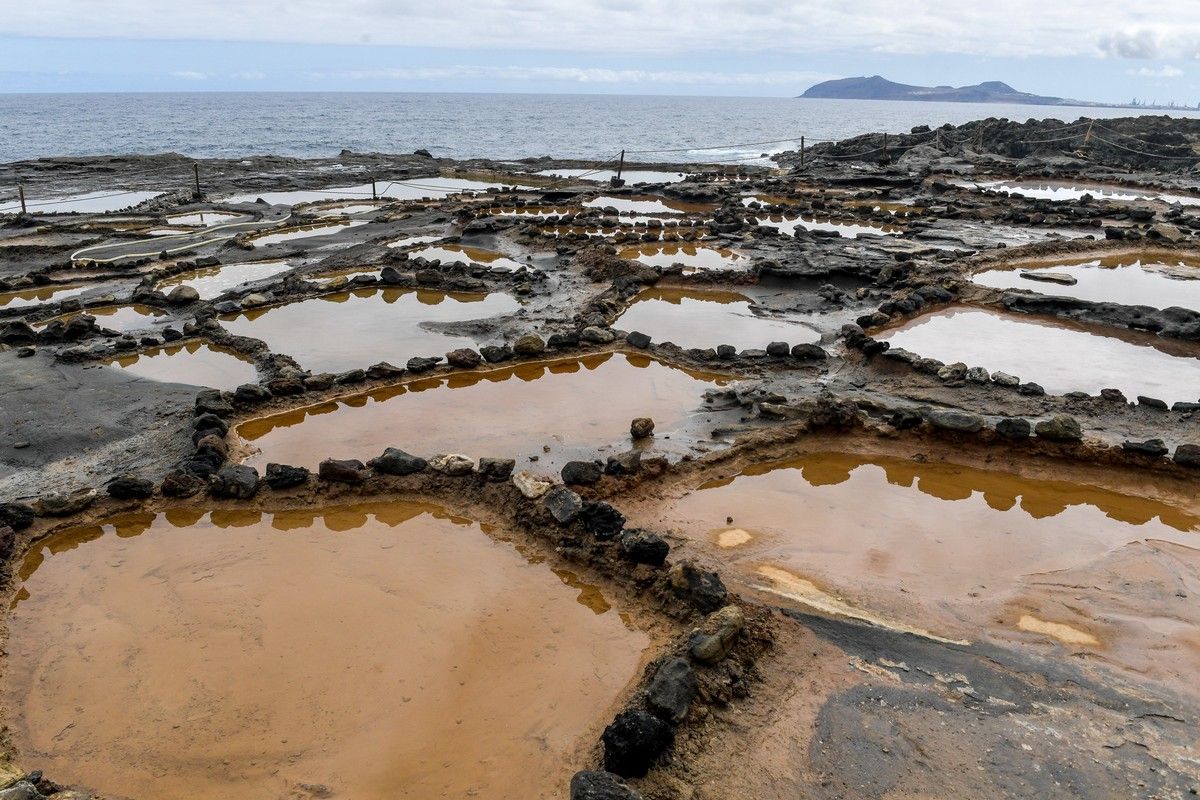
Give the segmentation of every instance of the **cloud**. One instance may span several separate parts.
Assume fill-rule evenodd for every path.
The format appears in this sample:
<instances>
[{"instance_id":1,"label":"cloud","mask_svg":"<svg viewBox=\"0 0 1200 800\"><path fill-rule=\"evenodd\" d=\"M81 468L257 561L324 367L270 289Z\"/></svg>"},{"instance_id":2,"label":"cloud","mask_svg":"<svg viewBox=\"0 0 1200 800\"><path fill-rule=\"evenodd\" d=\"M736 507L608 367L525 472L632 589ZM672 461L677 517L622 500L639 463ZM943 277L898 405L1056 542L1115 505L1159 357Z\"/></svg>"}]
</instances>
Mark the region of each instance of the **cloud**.
<instances>
[{"instance_id":1,"label":"cloud","mask_svg":"<svg viewBox=\"0 0 1200 800\"><path fill-rule=\"evenodd\" d=\"M186 3L165 3L158 0L38 0L7 7L0 19L0 33L17 36L392 45L471 49L484 48L665 56L711 52L816 54L830 52L901 54L963 54L993 56L1110 56L1120 58L1150 58L1200 42L1200 4L1192 0L1156 0L1153 15L1128 0L1006 0L1000 3L964 3L960 0L924 0L899 8L894 0L858 0L854 3L832 3L825 0L462 0L437 4L422 0L258 0L190 0Z\"/></svg>"},{"instance_id":2,"label":"cloud","mask_svg":"<svg viewBox=\"0 0 1200 800\"><path fill-rule=\"evenodd\" d=\"M206 73L198 71L176 71L171 73L171 76L182 80L195 81L203 81L208 79L209 75Z\"/></svg>"},{"instance_id":3,"label":"cloud","mask_svg":"<svg viewBox=\"0 0 1200 800\"><path fill-rule=\"evenodd\" d=\"M1127 74L1140 77L1161 78L1174 78L1182 76L1185 73L1180 69L1170 65L1165 65L1159 68L1142 67L1137 69L1130 69L1126 71Z\"/></svg>"},{"instance_id":4,"label":"cloud","mask_svg":"<svg viewBox=\"0 0 1200 800\"><path fill-rule=\"evenodd\" d=\"M230 74L229 77L236 80L255 81L260 81L265 79L266 77L265 73L257 71L242 71L240 72L235 72Z\"/></svg>"}]
</instances>

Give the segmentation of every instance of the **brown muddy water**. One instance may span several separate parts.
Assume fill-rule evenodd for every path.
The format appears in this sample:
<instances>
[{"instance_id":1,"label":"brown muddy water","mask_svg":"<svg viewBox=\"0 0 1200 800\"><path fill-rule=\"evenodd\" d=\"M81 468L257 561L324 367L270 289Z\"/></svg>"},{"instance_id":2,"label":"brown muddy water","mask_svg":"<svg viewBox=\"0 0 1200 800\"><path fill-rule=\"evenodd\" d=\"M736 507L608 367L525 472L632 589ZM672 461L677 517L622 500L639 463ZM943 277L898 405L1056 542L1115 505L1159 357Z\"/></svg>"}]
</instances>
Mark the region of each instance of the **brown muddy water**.
<instances>
[{"instance_id":1,"label":"brown muddy water","mask_svg":"<svg viewBox=\"0 0 1200 800\"><path fill-rule=\"evenodd\" d=\"M289 262L280 260L263 261L228 264L188 271L159 281L158 288L166 293L178 285L187 285L196 289L201 299L213 299L230 290L244 284L269 278L287 271L293 267Z\"/></svg>"},{"instance_id":2,"label":"brown muddy water","mask_svg":"<svg viewBox=\"0 0 1200 800\"><path fill-rule=\"evenodd\" d=\"M51 769L57 780L87 786L107 796L150 798L341 797L563 797L580 747L591 741L639 667L650 638L610 605L601 591L564 570L554 570L484 526L425 504L384 502L299 511L184 510L126 515L55 535L34 547L18 570L20 587L12 605L4 694L12 715L11 733L24 759Z\"/></svg>"},{"instance_id":3,"label":"brown muddy water","mask_svg":"<svg viewBox=\"0 0 1200 800\"><path fill-rule=\"evenodd\" d=\"M1176 583L1200 569L1200 515L1145 497L1136 482L1124 494L1084 484L959 466L941 461L917 461L887 456L822 452L751 466L735 476L707 481L669 506L659 522L681 532L692 548L727 566L727 575L775 600L954 640L973 640L985 634L1011 638L1034 632L1042 644L1088 645L1087 640L1068 641L1066 627L1090 637L1091 650L1136 670L1158 671L1155 660L1170 660L1160 668L1182 676L1200 667L1200 638L1180 622L1199 618L1176 593ZM1116 556L1133 557L1124 571L1111 570L1111 560ZM1167 559L1146 552L1147 546L1173 548ZM1095 598L1070 588L1081 585L1095 587ZM1062 604L1055 595L1063 590L1077 602ZM1175 578L1152 574L1162 569L1181 573Z\"/></svg>"},{"instance_id":4,"label":"brown muddy water","mask_svg":"<svg viewBox=\"0 0 1200 800\"><path fill-rule=\"evenodd\" d=\"M207 342L192 341L185 343L154 348L143 352L120 356L107 363L137 377L160 382L185 384L231 391L241 385L257 381L257 372L253 362L239 353Z\"/></svg>"},{"instance_id":5,"label":"brown muddy water","mask_svg":"<svg viewBox=\"0 0 1200 800\"><path fill-rule=\"evenodd\" d=\"M1054 395L1080 390L1096 396L1104 388L1118 388L1131 400L1142 394L1169 402L1196 402L1200 397L1200 348L1189 343L1171 343L1145 333L1123 332L1120 336L1064 321L1053 321L974 308L951 308L917 317L900 326L875 334L893 346L948 363L960 362L994 371L1002 371L1039 384Z\"/></svg>"},{"instance_id":6,"label":"brown muddy water","mask_svg":"<svg viewBox=\"0 0 1200 800\"><path fill-rule=\"evenodd\" d=\"M694 443L689 434L690 423L702 412L704 391L730 383L728 376L680 369L638 354L603 353L588 356L522 364L512 367L420 379L238 424L235 432L257 451L245 461L262 470L269 461L315 468L325 457L369 459L391 445L422 456L461 452L472 457L504 457L517 459L517 468L546 473L557 472L567 460L601 458L633 448L628 429L633 418L651 416L656 424L655 438L641 447L673 455L685 450Z\"/></svg>"},{"instance_id":7,"label":"brown muddy water","mask_svg":"<svg viewBox=\"0 0 1200 800\"><path fill-rule=\"evenodd\" d=\"M671 342L685 348L714 348L724 343L742 349L762 349L772 341L785 341L790 344L811 343L821 339L818 332L795 321L756 313L752 310L750 298L735 292L698 290L685 288L650 288L639 293L626 310L613 324L620 330L644 332L657 342Z\"/></svg>"},{"instance_id":8,"label":"brown muddy water","mask_svg":"<svg viewBox=\"0 0 1200 800\"><path fill-rule=\"evenodd\" d=\"M250 240L250 244L255 247L262 247L309 238L332 235L368 223L368 220L355 220L337 223L333 223L275 233L256 237Z\"/></svg>"},{"instance_id":9,"label":"brown muddy water","mask_svg":"<svg viewBox=\"0 0 1200 800\"><path fill-rule=\"evenodd\" d=\"M1200 311L1200 261L1171 256L1124 254L1096 258L1014 265L1006 268L987 270L974 275L972 279L976 284L1004 290L1022 289L1045 295L1072 297L1089 301L1151 306L1160 309L1176 306ZM1073 285L1026 278L1025 273L1037 276L1049 274L1068 276L1076 281Z\"/></svg>"},{"instance_id":10,"label":"brown muddy water","mask_svg":"<svg viewBox=\"0 0 1200 800\"><path fill-rule=\"evenodd\" d=\"M90 286L69 286L55 285L4 292L0 293L0 308L22 308L35 306L52 301L57 302L81 295L88 290Z\"/></svg>"},{"instance_id":11,"label":"brown muddy water","mask_svg":"<svg viewBox=\"0 0 1200 800\"><path fill-rule=\"evenodd\" d=\"M476 264L494 269L516 270L527 265L505 256L501 253L480 248L453 244L425 247L415 251L409 251L410 258L422 257L428 260L438 260L443 263L461 262L471 264Z\"/></svg>"},{"instance_id":12,"label":"brown muddy water","mask_svg":"<svg viewBox=\"0 0 1200 800\"><path fill-rule=\"evenodd\" d=\"M363 288L280 305L253 309L221 317L222 325L233 334L264 340L273 352L290 355L308 370L336 372L367 367L384 360L402 366L410 357L442 354L463 347L475 347L477 343L471 338L445 334L423 327L427 323L448 323L487 318L516 312L521 305L507 294L458 293L400 288Z\"/></svg>"},{"instance_id":13,"label":"brown muddy water","mask_svg":"<svg viewBox=\"0 0 1200 800\"><path fill-rule=\"evenodd\" d=\"M624 249L619 254L621 258L638 261L652 267L663 267L682 266L685 273L700 270L749 270L751 262L750 258L733 250L725 248L716 248L686 244L656 244L652 243Z\"/></svg>"}]
</instances>

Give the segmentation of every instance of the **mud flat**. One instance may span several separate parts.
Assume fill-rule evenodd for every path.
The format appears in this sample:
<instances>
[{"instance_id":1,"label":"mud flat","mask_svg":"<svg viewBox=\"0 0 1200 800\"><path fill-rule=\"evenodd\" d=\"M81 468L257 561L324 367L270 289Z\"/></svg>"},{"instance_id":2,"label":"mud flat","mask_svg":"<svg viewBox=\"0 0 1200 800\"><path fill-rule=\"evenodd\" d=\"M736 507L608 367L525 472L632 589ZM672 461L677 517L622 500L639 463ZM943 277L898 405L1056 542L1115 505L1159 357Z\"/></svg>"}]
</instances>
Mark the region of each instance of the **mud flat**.
<instances>
[{"instance_id":1,"label":"mud flat","mask_svg":"<svg viewBox=\"0 0 1200 800\"><path fill-rule=\"evenodd\" d=\"M1174 254L1129 254L1046 262L1031 262L1013 265L1009 268L986 270L973 276L972 280L980 285L1001 289L1022 289L1041 294L1071 297L1089 301L1141 305L1162 309L1174 306L1200 311L1200 262Z\"/></svg>"},{"instance_id":2,"label":"mud flat","mask_svg":"<svg viewBox=\"0 0 1200 800\"><path fill-rule=\"evenodd\" d=\"M241 384L254 382L258 376L253 362L237 352L208 343L194 341L186 343L156 347L137 353L117 357L111 360L111 365L137 377L165 383L177 383L231 391Z\"/></svg>"},{"instance_id":3,"label":"mud flat","mask_svg":"<svg viewBox=\"0 0 1200 800\"><path fill-rule=\"evenodd\" d=\"M683 288L653 288L644 290L633 299L628 308L613 324L620 329L643 332L660 342L672 342L684 348L713 348L726 344L743 349L761 349L771 342L784 341L790 344L812 343L820 339L820 332L785 318L755 313L751 308L751 299L739 293Z\"/></svg>"},{"instance_id":4,"label":"mud flat","mask_svg":"<svg viewBox=\"0 0 1200 800\"><path fill-rule=\"evenodd\" d=\"M265 280L290 270L293 265L281 260L233 263L187 271L165 279L159 282L159 287L167 292L177 286L186 285L196 289L202 301L213 299L236 287L255 281Z\"/></svg>"},{"instance_id":5,"label":"mud flat","mask_svg":"<svg viewBox=\"0 0 1200 800\"><path fill-rule=\"evenodd\" d=\"M439 355L458 348L476 346L471 338L440 333L425 326L431 323L453 323L514 313L521 307L509 294L449 293L431 290L362 288L280 305L253 309L222 317L225 328L234 334L261 339L275 352L286 353L310 370L339 372L355 368L365 368L381 361L403 363L413 356Z\"/></svg>"},{"instance_id":6,"label":"mud flat","mask_svg":"<svg viewBox=\"0 0 1200 800\"><path fill-rule=\"evenodd\" d=\"M1158 348L1170 346L1150 335L1122 334L1066 323L973 308L952 308L919 317L898 327L881 332L878 337L897 347L948 363L960 363L1015 375L1023 380L1035 382L1054 394L1082 391L1096 396L1104 388L1117 388L1129 398L1145 396L1165 401L1195 403L1200 397L1200 349L1190 343L1181 345L1177 355Z\"/></svg>"},{"instance_id":7,"label":"mud flat","mask_svg":"<svg viewBox=\"0 0 1200 800\"><path fill-rule=\"evenodd\" d=\"M396 501L276 512L178 510L125 515L59 533L32 548L18 570L19 587L9 617L8 663L3 684L18 746L66 780L110 796L173 798L315 795L358 797L562 796L586 734L605 723L618 696L634 678L650 640L605 600L604 593L492 536L478 524L431 506Z\"/></svg>"},{"instance_id":8,"label":"mud flat","mask_svg":"<svg viewBox=\"0 0 1200 800\"><path fill-rule=\"evenodd\" d=\"M251 420L238 425L235 432L256 452L245 462L261 469L270 461L315 467L324 457L345 458L380 452L389 445L433 455L440 453L492 454L516 459L523 469L555 474L567 460L599 458L631 449L629 422L636 416L651 416L656 422L655 439L641 447L674 454L689 447L688 427L694 417L702 412L704 390L729 384L728 376L677 368L643 356L620 353L608 353L414 381L305 408ZM501 423L517 409L524 420L518 427ZM443 412L449 407L456 409L452 422Z\"/></svg>"}]
</instances>

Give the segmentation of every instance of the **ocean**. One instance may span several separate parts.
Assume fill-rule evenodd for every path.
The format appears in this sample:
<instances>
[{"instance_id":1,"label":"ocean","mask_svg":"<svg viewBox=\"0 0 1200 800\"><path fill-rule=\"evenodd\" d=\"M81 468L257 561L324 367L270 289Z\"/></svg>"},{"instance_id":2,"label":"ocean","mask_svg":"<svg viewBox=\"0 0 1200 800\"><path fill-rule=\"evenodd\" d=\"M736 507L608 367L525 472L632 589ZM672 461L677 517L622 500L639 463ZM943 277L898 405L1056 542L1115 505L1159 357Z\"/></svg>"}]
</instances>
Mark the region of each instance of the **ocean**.
<instances>
[{"instance_id":1,"label":"ocean","mask_svg":"<svg viewBox=\"0 0 1200 800\"><path fill-rule=\"evenodd\" d=\"M55 156L176 152L195 157L240 157L269 154L303 157L333 156L343 150L399 153L424 148L441 157L514 159L547 155L605 162L624 148L632 161L751 161L762 154L797 148L801 134L810 140L837 139L874 131L905 132L917 125L957 124L984 117L1077 119L1084 116L1101 118L1130 115L1129 109L887 101L857 101L780 98L511 94L327 93L132 93L124 94L0 94L0 162ZM1177 111L1178 115L1199 116L1198 111Z\"/></svg>"}]
</instances>

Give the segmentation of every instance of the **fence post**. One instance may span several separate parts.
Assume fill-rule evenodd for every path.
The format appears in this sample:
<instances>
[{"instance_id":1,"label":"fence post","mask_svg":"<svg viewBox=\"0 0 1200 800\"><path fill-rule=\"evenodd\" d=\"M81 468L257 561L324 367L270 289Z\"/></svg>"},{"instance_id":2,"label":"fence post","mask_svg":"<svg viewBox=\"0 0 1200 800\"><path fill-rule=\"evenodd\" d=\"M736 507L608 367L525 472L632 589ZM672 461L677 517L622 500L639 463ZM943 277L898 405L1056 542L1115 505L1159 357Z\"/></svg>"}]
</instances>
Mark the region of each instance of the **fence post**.
<instances>
[{"instance_id":1,"label":"fence post","mask_svg":"<svg viewBox=\"0 0 1200 800\"><path fill-rule=\"evenodd\" d=\"M805 137L802 135L800 138L800 165L803 169L805 165Z\"/></svg>"},{"instance_id":2,"label":"fence post","mask_svg":"<svg viewBox=\"0 0 1200 800\"><path fill-rule=\"evenodd\" d=\"M883 157L885 161L888 159L888 134L885 132L883 135L883 146L882 144Z\"/></svg>"},{"instance_id":3,"label":"fence post","mask_svg":"<svg viewBox=\"0 0 1200 800\"><path fill-rule=\"evenodd\" d=\"M374 201L378 199L376 188L376 180L373 176L371 179L372 197Z\"/></svg>"},{"instance_id":4,"label":"fence post","mask_svg":"<svg viewBox=\"0 0 1200 800\"><path fill-rule=\"evenodd\" d=\"M194 182L194 198L199 199L202 195L200 187L199 173L198 164L194 162L193 164Z\"/></svg>"},{"instance_id":5,"label":"fence post","mask_svg":"<svg viewBox=\"0 0 1200 800\"><path fill-rule=\"evenodd\" d=\"M18 187L18 192L20 201L21 211L22 215L27 215L27 210L25 196L23 185L19 184Z\"/></svg>"},{"instance_id":6,"label":"fence post","mask_svg":"<svg viewBox=\"0 0 1200 800\"><path fill-rule=\"evenodd\" d=\"M625 158L625 150L623 149L620 154L619 161L616 174L617 179L620 180Z\"/></svg>"}]
</instances>

